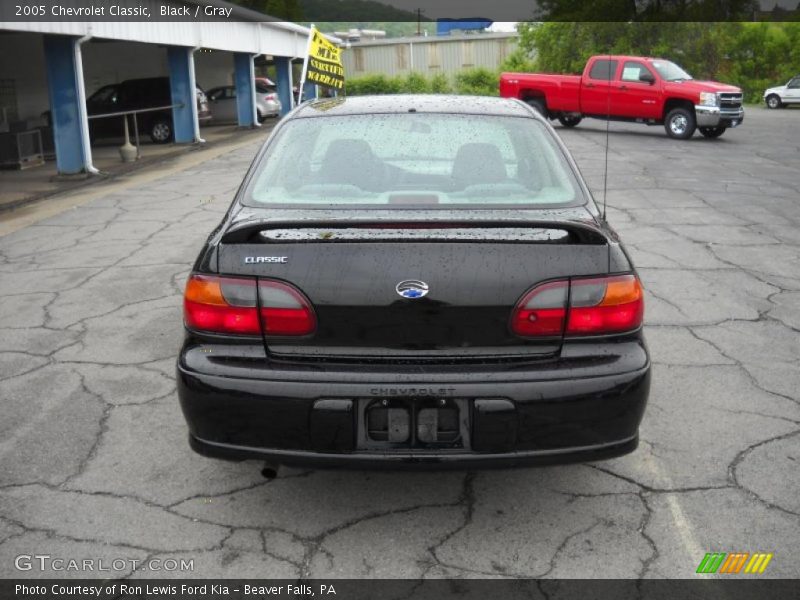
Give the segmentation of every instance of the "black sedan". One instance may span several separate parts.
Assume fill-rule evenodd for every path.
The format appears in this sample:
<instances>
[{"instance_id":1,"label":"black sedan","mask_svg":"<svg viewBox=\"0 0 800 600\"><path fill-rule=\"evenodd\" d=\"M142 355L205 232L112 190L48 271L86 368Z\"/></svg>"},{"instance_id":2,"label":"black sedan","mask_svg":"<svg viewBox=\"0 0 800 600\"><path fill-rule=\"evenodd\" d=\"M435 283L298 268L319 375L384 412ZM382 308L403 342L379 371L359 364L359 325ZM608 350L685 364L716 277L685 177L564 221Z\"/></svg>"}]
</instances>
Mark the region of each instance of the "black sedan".
<instances>
[{"instance_id":1,"label":"black sedan","mask_svg":"<svg viewBox=\"0 0 800 600\"><path fill-rule=\"evenodd\" d=\"M597 207L573 160L550 126L527 105L510 99L409 95L320 100L304 103L282 121L259 151L223 221L207 240L186 285L184 308L186 335L177 364L179 396L194 450L206 456L235 460L260 458L270 464L363 467L489 467L585 461L618 456L635 450L649 389L651 365L642 333L643 290L627 253Z\"/></svg>"}]
</instances>

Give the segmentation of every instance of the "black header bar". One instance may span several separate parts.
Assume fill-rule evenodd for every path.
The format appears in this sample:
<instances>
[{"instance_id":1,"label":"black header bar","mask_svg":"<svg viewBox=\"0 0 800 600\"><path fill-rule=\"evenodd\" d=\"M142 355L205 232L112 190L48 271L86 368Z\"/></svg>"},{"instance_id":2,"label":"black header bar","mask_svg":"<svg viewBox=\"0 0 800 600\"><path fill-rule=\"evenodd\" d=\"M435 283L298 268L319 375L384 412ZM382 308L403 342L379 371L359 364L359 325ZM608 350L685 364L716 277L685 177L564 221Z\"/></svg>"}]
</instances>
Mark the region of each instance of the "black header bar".
<instances>
[{"instance_id":1,"label":"black header bar","mask_svg":"<svg viewBox=\"0 0 800 600\"><path fill-rule=\"evenodd\" d=\"M657 22L684 21L706 22L729 21L771 21L800 20L800 11L793 0L513 0L301 0L274 5L286 7L287 14L266 15L243 7L240 3L221 0L3 0L0 4L0 30L5 22L34 21L47 22L70 21L132 21L136 22L235 21L289 21L302 23L363 23L365 27L372 22L433 22L439 19L475 20L486 19L497 22L529 21L610 22L646 21Z\"/></svg>"}]
</instances>

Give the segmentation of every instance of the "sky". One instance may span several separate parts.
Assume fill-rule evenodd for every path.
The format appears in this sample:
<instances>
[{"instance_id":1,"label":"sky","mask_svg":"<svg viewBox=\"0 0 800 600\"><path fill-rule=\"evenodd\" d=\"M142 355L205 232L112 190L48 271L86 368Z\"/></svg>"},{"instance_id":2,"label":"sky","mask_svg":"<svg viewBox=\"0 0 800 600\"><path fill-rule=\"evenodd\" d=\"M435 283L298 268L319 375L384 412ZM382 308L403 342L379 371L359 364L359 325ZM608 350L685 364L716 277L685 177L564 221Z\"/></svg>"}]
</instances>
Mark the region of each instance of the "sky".
<instances>
[{"instance_id":1,"label":"sky","mask_svg":"<svg viewBox=\"0 0 800 600\"><path fill-rule=\"evenodd\" d=\"M494 22L492 26L488 29L491 31L504 32L512 32L516 30L516 20L511 22Z\"/></svg>"}]
</instances>

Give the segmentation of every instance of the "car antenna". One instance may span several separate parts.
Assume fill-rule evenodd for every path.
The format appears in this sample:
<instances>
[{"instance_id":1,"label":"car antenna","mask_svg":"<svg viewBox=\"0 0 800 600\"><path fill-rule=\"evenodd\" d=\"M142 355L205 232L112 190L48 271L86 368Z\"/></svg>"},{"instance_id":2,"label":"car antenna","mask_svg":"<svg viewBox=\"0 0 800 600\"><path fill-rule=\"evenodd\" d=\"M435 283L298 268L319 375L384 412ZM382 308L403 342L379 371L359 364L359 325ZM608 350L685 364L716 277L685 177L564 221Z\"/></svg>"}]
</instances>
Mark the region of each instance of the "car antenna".
<instances>
[{"instance_id":1,"label":"car antenna","mask_svg":"<svg viewBox=\"0 0 800 600\"><path fill-rule=\"evenodd\" d=\"M603 195L602 220L606 221L607 186L608 172L609 140L610 116L610 97L612 77L613 76L612 71L610 55L606 56L607 66L607 108L605 151L604 164Z\"/></svg>"}]
</instances>

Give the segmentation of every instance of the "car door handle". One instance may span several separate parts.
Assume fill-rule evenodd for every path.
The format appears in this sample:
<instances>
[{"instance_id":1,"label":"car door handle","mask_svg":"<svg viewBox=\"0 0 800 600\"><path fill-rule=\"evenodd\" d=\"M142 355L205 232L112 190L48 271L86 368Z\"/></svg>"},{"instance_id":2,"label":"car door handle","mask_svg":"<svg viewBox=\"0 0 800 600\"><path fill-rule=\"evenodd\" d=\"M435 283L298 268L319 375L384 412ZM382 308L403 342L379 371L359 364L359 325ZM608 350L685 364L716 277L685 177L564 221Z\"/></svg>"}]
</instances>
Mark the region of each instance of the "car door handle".
<instances>
[{"instance_id":1,"label":"car door handle","mask_svg":"<svg viewBox=\"0 0 800 600\"><path fill-rule=\"evenodd\" d=\"M626 90L629 88L626 85L622 85L618 88L621 90Z\"/></svg>"},{"instance_id":2,"label":"car door handle","mask_svg":"<svg viewBox=\"0 0 800 600\"><path fill-rule=\"evenodd\" d=\"M594 86L594 84L592 83L586 83L586 87L589 88L593 88Z\"/></svg>"}]
</instances>

